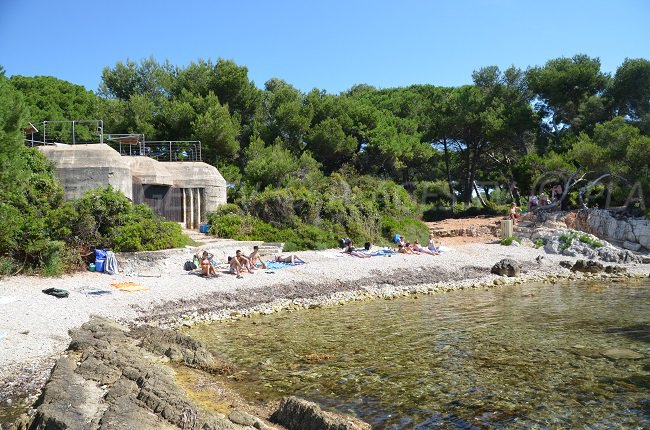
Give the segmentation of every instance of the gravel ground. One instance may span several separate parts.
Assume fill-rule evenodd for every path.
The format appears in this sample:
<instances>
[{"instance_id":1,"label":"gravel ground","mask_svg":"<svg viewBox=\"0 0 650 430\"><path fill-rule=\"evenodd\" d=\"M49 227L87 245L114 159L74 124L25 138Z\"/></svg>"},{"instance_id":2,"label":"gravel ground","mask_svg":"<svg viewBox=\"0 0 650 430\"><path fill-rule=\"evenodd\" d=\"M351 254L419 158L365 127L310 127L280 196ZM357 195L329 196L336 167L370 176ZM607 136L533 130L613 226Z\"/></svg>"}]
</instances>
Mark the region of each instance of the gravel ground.
<instances>
[{"instance_id":1,"label":"gravel ground","mask_svg":"<svg viewBox=\"0 0 650 430\"><path fill-rule=\"evenodd\" d=\"M148 268L147 273L159 273L160 276L144 276L110 275L88 272L57 278L47 278L19 276L0 280L0 401L18 392L35 394L44 383L55 360L69 345L68 330L81 326L93 314L111 318L123 323L154 321L171 324L193 317L200 319L213 319L249 309L268 312L270 303L298 303L303 299L313 304L354 293L376 294L378 290L406 290L415 285L433 284L454 286L460 283L489 282L498 277L489 273L491 266L502 258L511 257L523 265L523 273L530 278L553 273L568 272L557 265L560 260L572 260L564 256L545 255L543 251L525 247L507 247L492 243L472 243L457 246L439 256L421 255L398 255L361 259L341 254L338 250L298 253L308 264L274 271L271 275L262 269L237 280L234 275L223 274L213 279L205 279L164 263ZM123 292L109 285L118 282L135 282L147 287L147 291ZM67 289L70 297L58 299L40 291L50 287ZM648 274L648 265L627 266L629 272ZM91 294L93 290L105 290L111 293L100 295ZM534 259L543 253L545 257L539 265Z\"/></svg>"}]
</instances>

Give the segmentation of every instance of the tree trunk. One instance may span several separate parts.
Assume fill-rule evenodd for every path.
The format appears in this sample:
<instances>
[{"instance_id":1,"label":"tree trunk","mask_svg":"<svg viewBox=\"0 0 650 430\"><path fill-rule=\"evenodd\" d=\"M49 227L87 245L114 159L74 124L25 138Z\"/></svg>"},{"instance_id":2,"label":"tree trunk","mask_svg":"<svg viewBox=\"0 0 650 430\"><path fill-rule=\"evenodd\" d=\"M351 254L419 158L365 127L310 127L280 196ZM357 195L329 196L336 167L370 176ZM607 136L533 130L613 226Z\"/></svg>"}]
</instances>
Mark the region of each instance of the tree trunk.
<instances>
[{"instance_id":1,"label":"tree trunk","mask_svg":"<svg viewBox=\"0 0 650 430\"><path fill-rule=\"evenodd\" d=\"M488 205L487 204L482 197L479 191L475 179L473 182L473 187L481 204L484 208L487 208Z\"/></svg>"},{"instance_id":2,"label":"tree trunk","mask_svg":"<svg viewBox=\"0 0 650 430\"><path fill-rule=\"evenodd\" d=\"M449 153L447 141L446 136L443 139L443 145L445 160L445 164L448 186L450 195L451 203L451 207L452 213L454 213L455 197L452 181L450 168Z\"/></svg>"}]
</instances>

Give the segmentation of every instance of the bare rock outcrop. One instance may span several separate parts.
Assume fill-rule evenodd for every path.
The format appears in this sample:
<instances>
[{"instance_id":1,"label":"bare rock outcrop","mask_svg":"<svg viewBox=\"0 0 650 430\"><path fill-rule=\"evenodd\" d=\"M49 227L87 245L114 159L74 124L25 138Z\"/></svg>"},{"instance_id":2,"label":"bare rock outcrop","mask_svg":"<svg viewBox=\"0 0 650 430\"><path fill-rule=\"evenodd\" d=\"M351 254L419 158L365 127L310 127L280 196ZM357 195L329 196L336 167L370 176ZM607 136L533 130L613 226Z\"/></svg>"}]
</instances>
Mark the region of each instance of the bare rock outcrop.
<instances>
[{"instance_id":1,"label":"bare rock outcrop","mask_svg":"<svg viewBox=\"0 0 650 430\"><path fill-rule=\"evenodd\" d=\"M161 429L194 428L221 430L247 428L218 413L208 413L196 407L181 388L176 385L172 371L160 362L161 350L164 355L170 348L174 349L173 360L195 367L210 369L215 361L201 344L186 336L173 332L150 328L142 328L131 331L109 320L95 317L80 328L71 332L72 340L67 355L58 360L37 404L36 413L29 429ZM160 344L153 340L160 335Z\"/></svg>"}]
</instances>

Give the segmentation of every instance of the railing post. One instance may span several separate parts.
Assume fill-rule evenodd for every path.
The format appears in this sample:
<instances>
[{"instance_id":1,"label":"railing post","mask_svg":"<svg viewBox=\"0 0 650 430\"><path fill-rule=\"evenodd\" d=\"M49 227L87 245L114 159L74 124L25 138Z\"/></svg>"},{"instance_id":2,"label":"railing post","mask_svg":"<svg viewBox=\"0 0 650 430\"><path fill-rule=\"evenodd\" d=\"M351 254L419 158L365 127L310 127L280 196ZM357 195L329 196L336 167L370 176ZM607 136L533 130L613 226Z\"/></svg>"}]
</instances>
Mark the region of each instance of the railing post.
<instances>
[{"instance_id":1,"label":"railing post","mask_svg":"<svg viewBox=\"0 0 650 430\"><path fill-rule=\"evenodd\" d=\"M73 119L72 124L72 143L74 146L76 142L75 139L75 122Z\"/></svg>"}]
</instances>

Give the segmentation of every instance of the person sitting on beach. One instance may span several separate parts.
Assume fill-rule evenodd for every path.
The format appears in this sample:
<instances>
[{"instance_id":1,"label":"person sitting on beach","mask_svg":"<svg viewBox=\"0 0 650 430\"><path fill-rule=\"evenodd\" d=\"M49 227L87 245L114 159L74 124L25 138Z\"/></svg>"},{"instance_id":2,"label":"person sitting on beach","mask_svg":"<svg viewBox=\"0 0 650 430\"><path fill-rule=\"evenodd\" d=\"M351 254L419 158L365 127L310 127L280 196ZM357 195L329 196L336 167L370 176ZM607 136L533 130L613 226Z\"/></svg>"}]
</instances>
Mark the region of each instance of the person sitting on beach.
<instances>
[{"instance_id":1,"label":"person sitting on beach","mask_svg":"<svg viewBox=\"0 0 650 430\"><path fill-rule=\"evenodd\" d=\"M534 192L532 190L528 200L528 212L531 212L533 208L535 208L539 205L539 201L538 198Z\"/></svg>"},{"instance_id":2,"label":"person sitting on beach","mask_svg":"<svg viewBox=\"0 0 650 430\"><path fill-rule=\"evenodd\" d=\"M353 240L349 240L346 247L343 252L359 258L367 258L371 257L369 255L357 250L352 241Z\"/></svg>"},{"instance_id":3,"label":"person sitting on beach","mask_svg":"<svg viewBox=\"0 0 650 430\"><path fill-rule=\"evenodd\" d=\"M549 204L548 196L543 192L540 194L539 201L539 206L545 206Z\"/></svg>"},{"instance_id":4,"label":"person sitting on beach","mask_svg":"<svg viewBox=\"0 0 650 430\"><path fill-rule=\"evenodd\" d=\"M229 268L229 272L238 275L235 277L239 278L242 278L241 274L242 268L242 266L239 260L235 257L230 257L229 255L228 260L230 266Z\"/></svg>"},{"instance_id":5,"label":"person sitting on beach","mask_svg":"<svg viewBox=\"0 0 650 430\"><path fill-rule=\"evenodd\" d=\"M202 255L201 261L200 264L202 271L203 275L209 278L213 276L217 276L217 273L215 268L211 262L210 259L211 258L210 254L206 251L204 251Z\"/></svg>"},{"instance_id":6,"label":"person sitting on beach","mask_svg":"<svg viewBox=\"0 0 650 430\"><path fill-rule=\"evenodd\" d=\"M249 261L252 268L255 269L258 261L261 265L262 269L267 269L265 262L264 262L259 254L259 246L255 245L253 248L253 251L248 258Z\"/></svg>"},{"instance_id":7,"label":"person sitting on beach","mask_svg":"<svg viewBox=\"0 0 650 430\"><path fill-rule=\"evenodd\" d=\"M521 208L520 208L513 202L511 205L509 212L509 217L513 222L513 224L516 223L518 218L519 218L519 213L518 215L517 211L521 211Z\"/></svg>"},{"instance_id":8,"label":"person sitting on beach","mask_svg":"<svg viewBox=\"0 0 650 430\"><path fill-rule=\"evenodd\" d=\"M435 244L434 238L436 237L431 233L429 236L429 238L427 248L428 250L439 254L440 250Z\"/></svg>"},{"instance_id":9,"label":"person sitting on beach","mask_svg":"<svg viewBox=\"0 0 650 430\"><path fill-rule=\"evenodd\" d=\"M253 273L252 269L251 264L248 258L243 255L242 254L241 250L237 250L236 252L235 259L237 259L242 267L246 269L249 273Z\"/></svg>"},{"instance_id":10,"label":"person sitting on beach","mask_svg":"<svg viewBox=\"0 0 650 430\"><path fill-rule=\"evenodd\" d=\"M293 265L298 264L306 264L306 262L298 257L297 255L293 254L287 256L277 255L275 259L276 262L284 263Z\"/></svg>"},{"instance_id":11,"label":"person sitting on beach","mask_svg":"<svg viewBox=\"0 0 650 430\"><path fill-rule=\"evenodd\" d=\"M432 255L439 255L439 253L437 252L430 251L430 250L421 246L418 240L416 240L413 245L413 249L418 252L427 254Z\"/></svg>"}]
</instances>

